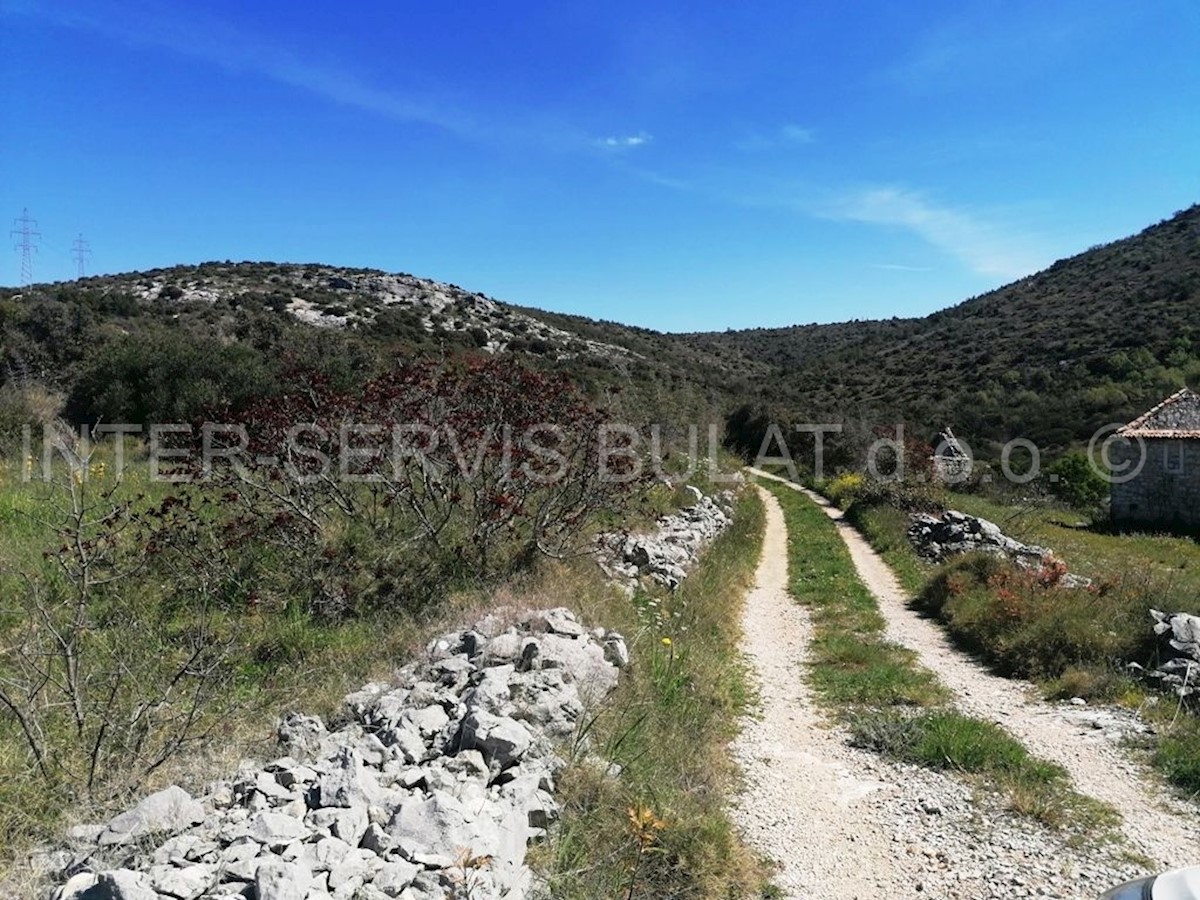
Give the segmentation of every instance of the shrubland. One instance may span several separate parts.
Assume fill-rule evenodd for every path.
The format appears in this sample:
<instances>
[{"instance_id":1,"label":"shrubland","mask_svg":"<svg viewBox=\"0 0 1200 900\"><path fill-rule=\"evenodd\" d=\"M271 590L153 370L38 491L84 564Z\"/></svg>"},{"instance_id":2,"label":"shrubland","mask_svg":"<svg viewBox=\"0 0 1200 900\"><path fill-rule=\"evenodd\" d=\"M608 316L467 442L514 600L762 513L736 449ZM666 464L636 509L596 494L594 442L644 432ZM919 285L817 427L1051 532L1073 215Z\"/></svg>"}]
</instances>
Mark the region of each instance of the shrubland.
<instances>
[{"instance_id":1,"label":"shrubland","mask_svg":"<svg viewBox=\"0 0 1200 900\"><path fill-rule=\"evenodd\" d=\"M746 698L735 650L737 600L753 567L762 514L744 498L736 525L678 594L625 596L607 586L586 552L597 530L649 522L688 495L631 470L633 454L601 461L600 430L608 416L564 378L506 359L414 362L349 384L323 370L289 373L289 389L266 399L210 405L221 429L174 435L173 455L154 479L146 445L127 440L122 471L112 441L89 443L45 406L56 450L48 470L35 458L7 457L0 486L0 647L0 829L9 863L75 818L98 818L137 792L170 779L204 779L204 765L232 766L238 753L268 749L272 724L285 710L330 713L346 691L389 671L431 631L472 611L500 604L570 606L598 623L627 630L639 656L614 706L588 726L589 740L626 774L597 781L586 764L572 770L563 836L546 862L569 894L626 878L625 859L599 854L580 823L603 823L616 847L630 847L628 809L653 809L662 822L637 879L693 897L756 879L757 865L739 846L719 807L731 774L718 752ZM20 397L22 416L39 401ZM346 440L355 450L342 468Z\"/></svg>"},{"instance_id":2,"label":"shrubland","mask_svg":"<svg viewBox=\"0 0 1200 900\"><path fill-rule=\"evenodd\" d=\"M928 316L687 335L683 339L697 352L742 356L770 369L755 379L727 420L733 447L751 458L761 445L768 424L777 423L789 435L793 423L831 423L843 426L844 435L829 438L828 472L863 463L857 439L877 425L907 422L916 436L929 440L947 424L971 446L977 459L997 460L1000 446L1012 437L1028 438L1049 454L1058 455L1087 442L1100 427L1129 421L1183 386L1200 384L1200 207L1194 205L1136 235L1058 261L1048 269ZM848 446L853 462L837 457Z\"/></svg>"}]
</instances>

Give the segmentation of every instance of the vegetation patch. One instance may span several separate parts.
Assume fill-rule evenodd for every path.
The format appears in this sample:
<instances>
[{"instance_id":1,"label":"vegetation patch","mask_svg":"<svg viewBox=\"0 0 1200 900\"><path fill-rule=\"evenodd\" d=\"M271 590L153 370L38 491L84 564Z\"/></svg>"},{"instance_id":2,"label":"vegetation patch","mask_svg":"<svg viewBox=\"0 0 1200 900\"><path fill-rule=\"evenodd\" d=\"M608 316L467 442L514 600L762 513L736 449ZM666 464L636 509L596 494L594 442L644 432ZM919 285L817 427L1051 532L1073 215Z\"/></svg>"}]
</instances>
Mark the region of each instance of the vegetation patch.
<instances>
[{"instance_id":1,"label":"vegetation patch","mask_svg":"<svg viewBox=\"0 0 1200 900\"><path fill-rule=\"evenodd\" d=\"M1021 743L997 725L947 709L937 709L910 715L891 713L858 714L850 722L854 741L858 745L912 763L935 769L954 770L978 776L983 782L1001 788L1014 810L1051 826L1090 831L1115 826L1120 818L1112 809L1071 789L1067 773L1060 767L1031 755Z\"/></svg>"},{"instance_id":2,"label":"vegetation patch","mask_svg":"<svg viewBox=\"0 0 1200 900\"><path fill-rule=\"evenodd\" d=\"M966 556L934 568L918 558L907 538L908 512L893 505L870 502L858 496L851 502L846 516L891 565L918 609L937 618L958 645L982 657L1000 674L1038 681L1048 698L1081 698L1134 708L1155 726L1149 761L1173 784L1191 796L1200 792L1200 722L1194 713L1150 691L1127 674L1126 663L1153 664L1157 651L1149 615L1150 608L1200 614L1200 546L1192 539L1168 535L1120 534L1078 524L1070 508L1043 504L1005 505L997 499L954 493L945 502L964 512L994 521L1017 540L1055 547L1074 570L1095 580L1091 588L1060 587L1050 573L1020 569L1006 560L984 555Z\"/></svg>"},{"instance_id":3,"label":"vegetation patch","mask_svg":"<svg viewBox=\"0 0 1200 900\"><path fill-rule=\"evenodd\" d=\"M914 605L944 622L954 639L983 656L1002 674L1044 680L1061 677L1069 670L1093 669L1112 670L1129 660L1147 660L1154 655L1154 641L1147 614L1155 586L1134 573L1088 588L1068 588L1058 585L1040 571L1022 569L994 556L970 555L951 562L939 569L916 600Z\"/></svg>"},{"instance_id":4,"label":"vegetation patch","mask_svg":"<svg viewBox=\"0 0 1200 900\"><path fill-rule=\"evenodd\" d=\"M676 898L759 896L765 885L765 868L742 846L724 809L736 774L725 750L752 698L738 646L741 599L751 586L761 544L764 512L755 492L745 492L739 500L732 524L715 542L676 593L639 594L631 604L608 588L592 589L583 603L587 617L629 635L632 660L613 699L584 731L590 751L582 752L559 780L563 817L550 842L538 851L556 897L589 900L599 897Z\"/></svg>"},{"instance_id":5,"label":"vegetation patch","mask_svg":"<svg viewBox=\"0 0 1200 900\"><path fill-rule=\"evenodd\" d=\"M972 775L979 785L999 790L1013 810L1050 826L1090 832L1109 827L1117 820L1114 811L1075 792L1064 770L1030 755L1020 742L994 724L962 714L947 706L951 698L932 673L920 666L913 651L887 641L875 598L857 576L852 557L823 510L789 487L773 483L769 486L783 506L789 529L790 590L794 598L809 608L816 633L809 679L818 696L851 731L855 743L908 762Z\"/></svg>"},{"instance_id":6,"label":"vegetation patch","mask_svg":"<svg viewBox=\"0 0 1200 900\"><path fill-rule=\"evenodd\" d=\"M590 547L597 528L635 516L643 499L653 508L673 498L646 497L642 478L599 484L596 462L599 411L562 379L531 371L508 359L470 365L406 366L349 391L313 374L306 392L233 412L228 421L245 425L254 459L217 467L208 481L170 483L154 478L143 448L130 446L119 478L112 444L87 445L50 411L47 415L63 449L43 476L40 459L0 459L0 818L1 860L60 833L66 816L95 818L163 780L186 777L201 754L268 740L274 719L289 710L327 714L348 690L387 672L430 628L455 612L459 598L490 598L497 586L535 577L549 558L570 558ZM420 445L397 460L371 431L355 444L355 479L334 477L336 463L312 477L289 478L262 459L291 446L279 438L294 422L310 422L310 453L288 461L298 472L316 449L337 460L331 441L345 423L397 421L440 427L458 440ZM505 429L520 435L540 422L554 422L559 478L544 478L530 447L515 445L506 461ZM179 462L173 475L203 475Z\"/></svg>"}]
</instances>

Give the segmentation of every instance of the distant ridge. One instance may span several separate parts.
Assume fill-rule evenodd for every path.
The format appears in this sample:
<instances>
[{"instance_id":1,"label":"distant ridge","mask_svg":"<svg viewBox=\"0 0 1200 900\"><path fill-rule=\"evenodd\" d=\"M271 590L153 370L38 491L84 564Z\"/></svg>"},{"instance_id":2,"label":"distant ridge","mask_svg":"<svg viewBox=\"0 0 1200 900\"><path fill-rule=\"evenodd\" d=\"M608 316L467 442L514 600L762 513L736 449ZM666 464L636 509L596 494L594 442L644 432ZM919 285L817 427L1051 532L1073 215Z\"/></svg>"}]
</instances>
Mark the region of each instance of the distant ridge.
<instances>
[{"instance_id":1,"label":"distant ridge","mask_svg":"<svg viewBox=\"0 0 1200 900\"><path fill-rule=\"evenodd\" d=\"M991 442L1022 435L1046 447L1065 447L1085 439L1100 425L1129 421L1185 386L1200 387L1200 206L1193 206L1131 237L1090 249L1019 281L926 317L678 335L507 304L463 288L401 273L307 264L213 262L0 291L0 381L37 380L74 397L76 415L94 414L106 390L101 384L80 393L86 378L101 379L114 358L137 355L130 345L171 345L170 353L203 361L233 353L268 383L278 376L278 361L296 348L330 368L379 366L385 359L426 355L517 353L537 366L567 373L594 395L612 398L614 412L641 421L719 421L740 407L783 422L812 421L904 422L926 439L947 423L978 452ZM214 374L204 386L209 398L227 389ZM154 378L187 378L186 365L173 375L164 367Z\"/></svg>"},{"instance_id":2,"label":"distant ridge","mask_svg":"<svg viewBox=\"0 0 1200 900\"><path fill-rule=\"evenodd\" d=\"M1135 235L1054 263L1046 270L927 317L690 335L681 338L699 349L733 351L771 365L769 373L756 381L753 402L769 406L788 418L823 415L904 420L933 432L945 420L972 443L1023 435L1052 447L1084 439L1102 424L1126 422L1184 386L1200 387L1200 205L1195 205Z\"/></svg>"}]
</instances>

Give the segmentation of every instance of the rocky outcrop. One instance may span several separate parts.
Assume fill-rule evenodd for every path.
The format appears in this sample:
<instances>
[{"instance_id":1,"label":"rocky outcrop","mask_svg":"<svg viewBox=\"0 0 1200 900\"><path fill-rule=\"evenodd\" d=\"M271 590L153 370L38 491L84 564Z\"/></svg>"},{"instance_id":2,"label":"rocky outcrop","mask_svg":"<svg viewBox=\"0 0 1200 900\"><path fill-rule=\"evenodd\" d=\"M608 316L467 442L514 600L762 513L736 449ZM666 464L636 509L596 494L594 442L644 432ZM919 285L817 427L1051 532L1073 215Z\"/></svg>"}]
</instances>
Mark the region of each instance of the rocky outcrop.
<instances>
[{"instance_id":1,"label":"rocky outcrop","mask_svg":"<svg viewBox=\"0 0 1200 900\"><path fill-rule=\"evenodd\" d=\"M1049 566L1062 566L1051 550L1041 546L1025 544L1005 535L998 525L987 520L948 509L941 517L925 514L913 515L907 536L919 556L931 562L940 563L951 557L968 553L980 552L1009 558L1022 568L1039 569ZM1056 577L1058 586L1077 588L1091 585L1091 580L1066 572L1064 568Z\"/></svg>"},{"instance_id":2,"label":"rocky outcrop","mask_svg":"<svg viewBox=\"0 0 1200 900\"><path fill-rule=\"evenodd\" d=\"M607 576L632 596L642 579L652 580L673 590L679 586L704 549L727 527L731 519L734 496L731 491L724 491L714 497L706 495L690 484L687 488L695 503L659 519L652 534L609 533L601 536L598 542L598 559Z\"/></svg>"},{"instance_id":3,"label":"rocky outcrop","mask_svg":"<svg viewBox=\"0 0 1200 900\"><path fill-rule=\"evenodd\" d=\"M1200 616L1183 613L1170 614L1156 610L1150 610L1154 631L1158 639L1158 664L1148 670L1135 663L1129 666L1151 680L1156 681L1181 697L1196 696L1200 687Z\"/></svg>"},{"instance_id":4,"label":"rocky outcrop","mask_svg":"<svg viewBox=\"0 0 1200 900\"><path fill-rule=\"evenodd\" d=\"M920 556L934 562L941 562L950 557L973 552L982 552L1006 557L1038 567L1052 553L1047 548L1024 544L1003 534L999 526L987 520L949 509L940 517L924 514L913 515L908 532L909 539Z\"/></svg>"},{"instance_id":5,"label":"rocky outcrop","mask_svg":"<svg viewBox=\"0 0 1200 900\"><path fill-rule=\"evenodd\" d=\"M556 327L508 304L454 285L403 274L315 265L209 263L198 268L186 267L158 271L121 285L131 296L154 303L243 303L257 295L271 294L291 316L312 326L333 328L370 327L390 310L406 312L425 332L471 334L483 352L494 353L527 348L529 352L564 360L587 355L621 365L642 356L622 346L596 340Z\"/></svg>"},{"instance_id":6,"label":"rocky outcrop","mask_svg":"<svg viewBox=\"0 0 1200 900\"><path fill-rule=\"evenodd\" d=\"M58 900L195 900L199 898L410 900L457 897L521 899L530 895L534 882L525 861L527 845L542 836L559 811L552 794L561 765L555 745L575 735L586 705L598 702L612 690L629 653L619 633L587 630L567 609L522 614L497 612L464 631L446 634L430 643L425 660L400 670L392 683L370 684L346 698L346 720L332 730L316 717L293 715L280 724L279 737L286 754L264 765L245 765L233 780L217 783L195 800L177 786L155 794L104 825L72 829L71 849L57 853L62 883L53 895Z\"/></svg>"}]
</instances>

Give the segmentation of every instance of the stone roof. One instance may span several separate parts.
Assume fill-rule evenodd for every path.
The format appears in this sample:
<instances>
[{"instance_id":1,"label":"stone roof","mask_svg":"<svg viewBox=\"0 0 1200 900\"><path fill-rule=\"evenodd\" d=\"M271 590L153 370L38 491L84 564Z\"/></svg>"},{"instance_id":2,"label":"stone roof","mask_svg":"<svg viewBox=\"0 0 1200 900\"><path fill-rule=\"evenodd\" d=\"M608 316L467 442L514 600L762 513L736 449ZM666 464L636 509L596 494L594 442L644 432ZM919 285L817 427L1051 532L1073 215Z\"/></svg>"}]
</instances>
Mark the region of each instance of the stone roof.
<instances>
[{"instance_id":1,"label":"stone roof","mask_svg":"<svg viewBox=\"0 0 1200 900\"><path fill-rule=\"evenodd\" d=\"M1118 431L1120 436L1147 439L1200 439L1200 396L1189 389L1184 388Z\"/></svg>"},{"instance_id":2,"label":"stone roof","mask_svg":"<svg viewBox=\"0 0 1200 900\"><path fill-rule=\"evenodd\" d=\"M938 434L935 446L935 458L948 459L967 459L967 454L949 426Z\"/></svg>"}]
</instances>

